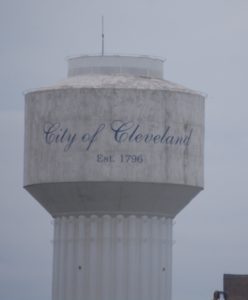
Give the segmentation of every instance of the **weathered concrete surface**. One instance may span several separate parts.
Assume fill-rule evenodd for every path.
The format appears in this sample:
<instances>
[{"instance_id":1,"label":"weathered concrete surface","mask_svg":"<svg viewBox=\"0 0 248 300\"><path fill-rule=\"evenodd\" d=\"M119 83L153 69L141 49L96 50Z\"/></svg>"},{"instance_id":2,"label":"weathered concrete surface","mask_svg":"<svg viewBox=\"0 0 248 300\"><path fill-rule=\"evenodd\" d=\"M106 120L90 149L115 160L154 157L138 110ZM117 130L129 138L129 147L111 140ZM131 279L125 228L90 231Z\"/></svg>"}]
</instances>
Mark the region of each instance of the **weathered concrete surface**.
<instances>
[{"instance_id":1,"label":"weathered concrete surface","mask_svg":"<svg viewBox=\"0 0 248 300\"><path fill-rule=\"evenodd\" d=\"M98 212L109 211L127 213L134 211L155 214L162 213L174 217L203 187L203 150L204 128L204 100L202 95L185 90L177 89L150 89L148 84L142 83L148 88L138 89L124 88L125 84L120 88L105 87L101 81L101 87L93 88L64 86L33 92L26 95L26 120L24 185L51 214L56 215L91 211ZM81 81L84 86L83 75ZM137 81L142 82L141 77Z\"/></svg>"}]
</instances>

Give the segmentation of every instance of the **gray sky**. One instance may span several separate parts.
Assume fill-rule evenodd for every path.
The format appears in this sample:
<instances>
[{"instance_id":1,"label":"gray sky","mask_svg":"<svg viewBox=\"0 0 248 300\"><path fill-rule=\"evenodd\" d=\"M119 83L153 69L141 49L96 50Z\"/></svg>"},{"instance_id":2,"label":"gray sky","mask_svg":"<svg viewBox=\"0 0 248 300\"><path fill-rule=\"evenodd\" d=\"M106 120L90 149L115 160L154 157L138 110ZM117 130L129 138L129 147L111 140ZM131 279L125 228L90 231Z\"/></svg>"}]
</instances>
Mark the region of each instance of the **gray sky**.
<instances>
[{"instance_id":1,"label":"gray sky","mask_svg":"<svg viewBox=\"0 0 248 300\"><path fill-rule=\"evenodd\" d=\"M55 83L66 76L66 64L65 57L77 54L93 54L101 52L101 14L105 15L105 37L106 53L135 54L147 54L166 58L165 67L165 78L208 94L206 101L205 190L190 203L176 218L174 227L173 300L198 300L211 299L214 289L222 289L222 273L235 273L248 274L248 212L247 181L248 157L247 118L248 108L247 89L248 67L248 0L187 0L148 0L84 0L41 0L0 0L0 69L0 167L1 185L0 220L0 299L9 300L51 300L52 246L52 218L22 188L23 129L24 91Z\"/></svg>"}]
</instances>

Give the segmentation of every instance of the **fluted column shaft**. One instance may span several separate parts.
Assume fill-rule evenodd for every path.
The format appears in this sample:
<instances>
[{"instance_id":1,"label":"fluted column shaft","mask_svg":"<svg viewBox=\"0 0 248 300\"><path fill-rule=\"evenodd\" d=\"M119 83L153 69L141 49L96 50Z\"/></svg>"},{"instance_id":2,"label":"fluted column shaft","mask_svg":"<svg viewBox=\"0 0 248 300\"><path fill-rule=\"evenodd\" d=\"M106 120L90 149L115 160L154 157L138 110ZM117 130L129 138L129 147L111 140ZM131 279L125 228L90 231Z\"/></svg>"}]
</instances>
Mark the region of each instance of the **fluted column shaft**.
<instances>
[{"instance_id":1,"label":"fluted column shaft","mask_svg":"<svg viewBox=\"0 0 248 300\"><path fill-rule=\"evenodd\" d=\"M54 226L54 255L53 278L53 300L171 300L172 254L172 219L163 217L133 216L125 216L121 215L113 216L106 215L102 216L90 215L92 216L66 217L56 218Z\"/></svg>"}]
</instances>

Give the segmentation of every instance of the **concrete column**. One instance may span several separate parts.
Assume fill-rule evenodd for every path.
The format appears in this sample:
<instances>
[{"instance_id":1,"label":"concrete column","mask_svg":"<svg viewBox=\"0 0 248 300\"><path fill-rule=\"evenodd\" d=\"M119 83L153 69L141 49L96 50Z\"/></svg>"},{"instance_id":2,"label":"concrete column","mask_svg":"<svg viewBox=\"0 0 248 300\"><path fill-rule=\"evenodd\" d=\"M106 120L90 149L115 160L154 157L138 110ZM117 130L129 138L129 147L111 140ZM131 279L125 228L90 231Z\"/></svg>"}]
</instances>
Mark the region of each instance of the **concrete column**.
<instances>
[{"instance_id":1,"label":"concrete column","mask_svg":"<svg viewBox=\"0 0 248 300\"><path fill-rule=\"evenodd\" d=\"M128 216L118 215L114 216L106 215L102 216L90 215L92 216L66 217L56 218L54 224L54 258L53 281L53 300L152 300L171 300L171 284L172 270L171 266L172 254L172 219L163 217L136 216L132 215Z\"/></svg>"}]
</instances>

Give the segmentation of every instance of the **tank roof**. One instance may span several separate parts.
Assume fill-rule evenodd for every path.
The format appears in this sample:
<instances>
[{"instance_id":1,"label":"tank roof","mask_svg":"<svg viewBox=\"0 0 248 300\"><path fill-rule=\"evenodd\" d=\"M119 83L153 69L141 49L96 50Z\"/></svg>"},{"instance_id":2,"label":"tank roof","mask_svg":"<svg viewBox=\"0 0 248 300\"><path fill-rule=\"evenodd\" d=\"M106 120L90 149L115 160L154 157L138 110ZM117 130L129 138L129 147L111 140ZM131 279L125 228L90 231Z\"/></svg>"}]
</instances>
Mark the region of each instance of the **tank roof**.
<instances>
[{"instance_id":1,"label":"tank roof","mask_svg":"<svg viewBox=\"0 0 248 300\"><path fill-rule=\"evenodd\" d=\"M187 88L182 85L163 79L163 65L164 59L142 55L138 56L104 55L105 56L93 55L82 55L80 56L72 57L68 58L68 77L51 86L47 86L32 90L29 90L25 93L72 88L97 88L130 89L153 90L162 90L174 92L180 92L190 94L205 96L203 93Z\"/></svg>"},{"instance_id":2,"label":"tank roof","mask_svg":"<svg viewBox=\"0 0 248 300\"><path fill-rule=\"evenodd\" d=\"M83 76L78 76L70 77L66 79L59 82L58 85L53 86L53 88L102 88L129 89L158 90L162 90L182 92L194 94L198 94L200 93L193 90L187 88L182 85L177 84L167 80L156 79L156 78L139 77L120 75L111 76L107 75L85 75Z\"/></svg>"}]
</instances>

